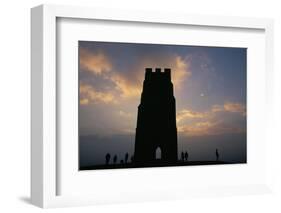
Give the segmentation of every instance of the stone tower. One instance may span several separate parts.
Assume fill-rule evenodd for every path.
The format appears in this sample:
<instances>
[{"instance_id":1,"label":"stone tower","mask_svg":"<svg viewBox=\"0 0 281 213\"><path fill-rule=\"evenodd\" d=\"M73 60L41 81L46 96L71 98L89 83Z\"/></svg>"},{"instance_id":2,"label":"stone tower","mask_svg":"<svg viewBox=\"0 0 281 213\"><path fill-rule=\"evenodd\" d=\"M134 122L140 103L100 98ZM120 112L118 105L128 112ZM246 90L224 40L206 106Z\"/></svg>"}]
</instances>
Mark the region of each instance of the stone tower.
<instances>
[{"instance_id":1,"label":"stone tower","mask_svg":"<svg viewBox=\"0 0 281 213\"><path fill-rule=\"evenodd\" d=\"M145 77L143 84L143 90L141 96L141 102L138 107L137 128L136 126L135 146L134 161L137 166L148 166L156 164L171 165L175 164L177 161L177 136L175 99L173 93L173 85L171 81L171 70L166 68L165 68L163 73L160 68L156 68L154 73L151 68L146 68ZM156 156L156 152L158 152L158 157Z\"/></svg>"}]
</instances>

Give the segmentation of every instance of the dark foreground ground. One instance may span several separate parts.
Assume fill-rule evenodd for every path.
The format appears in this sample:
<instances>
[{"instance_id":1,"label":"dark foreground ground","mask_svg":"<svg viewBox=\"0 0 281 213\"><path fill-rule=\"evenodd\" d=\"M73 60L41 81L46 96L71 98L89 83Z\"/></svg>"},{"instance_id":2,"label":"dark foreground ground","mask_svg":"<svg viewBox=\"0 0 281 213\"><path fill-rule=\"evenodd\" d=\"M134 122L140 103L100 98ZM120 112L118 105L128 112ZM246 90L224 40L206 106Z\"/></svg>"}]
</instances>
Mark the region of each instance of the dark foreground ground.
<instances>
[{"instance_id":1,"label":"dark foreground ground","mask_svg":"<svg viewBox=\"0 0 281 213\"><path fill-rule=\"evenodd\" d=\"M231 164L236 164L238 163L234 163L219 161L186 161L184 162L180 162L172 164L163 163L157 162L152 164L146 165L137 165L133 163L115 164L103 165L99 165L80 167L79 170L90 170L109 169L113 169L132 168L138 168L157 167L161 167L180 166L193 166L208 165L212 165Z\"/></svg>"}]
</instances>

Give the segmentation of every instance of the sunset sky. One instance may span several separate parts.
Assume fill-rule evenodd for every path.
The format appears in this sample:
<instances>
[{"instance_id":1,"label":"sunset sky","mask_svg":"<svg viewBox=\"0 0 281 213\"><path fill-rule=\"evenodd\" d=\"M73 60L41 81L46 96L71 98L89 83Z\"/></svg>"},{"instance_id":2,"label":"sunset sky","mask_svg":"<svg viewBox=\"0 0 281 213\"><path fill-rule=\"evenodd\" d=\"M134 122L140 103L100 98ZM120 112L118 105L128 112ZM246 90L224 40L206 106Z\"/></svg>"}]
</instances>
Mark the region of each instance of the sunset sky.
<instances>
[{"instance_id":1,"label":"sunset sky","mask_svg":"<svg viewBox=\"0 0 281 213\"><path fill-rule=\"evenodd\" d=\"M101 162L105 151L116 152L121 155L126 152L133 154L135 132L137 117L137 107L140 102L140 96L146 67L157 68L171 68L172 79L176 101L178 140L179 152L188 149L191 153L194 149L194 159L200 157L206 159L212 158L211 150L218 148L225 153L225 160L244 162L246 158L246 56L247 50L243 48L227 48L169 45L143 44L79 41L79 77L80 89L79 127L80 141L80 155L83 155L81 160L83 164L92 164Z\"/></svg>"}]
</instances>

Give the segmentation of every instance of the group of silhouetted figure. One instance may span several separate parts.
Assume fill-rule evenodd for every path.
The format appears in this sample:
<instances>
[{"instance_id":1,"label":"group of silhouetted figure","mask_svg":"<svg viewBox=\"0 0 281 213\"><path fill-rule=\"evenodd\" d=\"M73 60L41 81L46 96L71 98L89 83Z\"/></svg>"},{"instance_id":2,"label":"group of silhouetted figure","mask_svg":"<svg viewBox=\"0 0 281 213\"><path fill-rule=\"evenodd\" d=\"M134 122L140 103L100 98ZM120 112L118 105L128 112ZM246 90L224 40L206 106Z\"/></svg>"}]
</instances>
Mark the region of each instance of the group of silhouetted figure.
<instances>
[{"instance_id":1,"label":"group of silhouetted figure","mask_svg":"<svg viewBox=\"0 0 281 213\"><path fill-rule=\"evenodd\" d=\"M113 159L112 160L113 165L117 164L118 158L117 154L116 156L115 154L113 158L110 157L112 156L108 153L105 156L105 161L106 165L108 165L110 164L110 160ZM119 163L121 164L125 164L132 163L134 158L133 159L133 155L131 155L130 162L129 161L129 153L126 153L124 157L124 159L120 159ZM186 151L182 151L181 154L181 159L180 157L181 162L188 162L189 158L189 153ZM220 155L218 149L215 150L216 161L220 161L219 160Z\"/></svg>"},{"instance_id":2,"label":"group of silhouetted figure","mask_svg":"<svg viewBox=\"0 0 281 213\"><path fill-rule=\"evenodd\" d=\"M183 152L181 152L181 160L182 162L187 161L188 161L189 155L187 151ZM220 161L219 160L220 155L218 149L215 150L216 161Z\"/></svg>"},{"instance_id":3,"label":"group of silhouetted figure","mask_svg":"<svg viewBox=\"0 0 281 213\"><path fill-rule=\"evenodd\" d=\"M124 157L124 159L120 159L120 164L126 164L130 162L128 162L129 158L129 154L127 152ZM110 163L111 156L108 152L105 156L105 161L106 165L109 165ZM115 154L112 160L112 163L115 164L116 164L118 160L118 156L116 155ZM131 161L132 163L133 161L133 154L130 159Z\"/></svg>"},{"instance_id":4,"label":"group of silhouetted figure","mask_svg":"<svg viewBox=\"0 0 281 213\"><path fill-rule=\"evenodd\" d=\"M188 161L189 155L187 151L183 152L181 152L181 160L182 162L187 161Z\"/></svg>"},{"instance_id":5,"label":"group of silhouetted figure","mask_svg":"<svg viewBox=\"0 0 281 213\"><path fill-rule=\"evenodd\" d=\"M181 159L180 157L181 162L187 162L189 158L189 154L186 150L185 153L183 150L181 153ZM220 155L218 149L215 150L216 161L220 161L219 160Z\"/></svg>"}]
</instances>

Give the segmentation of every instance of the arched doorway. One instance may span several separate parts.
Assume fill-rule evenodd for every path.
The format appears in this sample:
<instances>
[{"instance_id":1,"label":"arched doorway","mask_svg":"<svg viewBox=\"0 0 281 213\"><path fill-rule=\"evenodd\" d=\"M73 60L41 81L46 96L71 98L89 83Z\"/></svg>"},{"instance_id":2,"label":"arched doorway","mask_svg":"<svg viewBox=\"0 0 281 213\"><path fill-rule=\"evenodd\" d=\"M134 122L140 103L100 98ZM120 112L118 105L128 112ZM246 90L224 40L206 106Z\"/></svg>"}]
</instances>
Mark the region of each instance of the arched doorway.
<instances>
[{"instance_id":1,"label":"arched doorway","mask_svg":"<svg viewBox=\"0 0 281 213\"><path fill-rule=\"evenodd\" d=\"M157 160L161 160L161 156L162 158L161 154L162 156L161 148L159 147L157 147L155 153L155 159Z\"/></svg>"}]
</instances>

